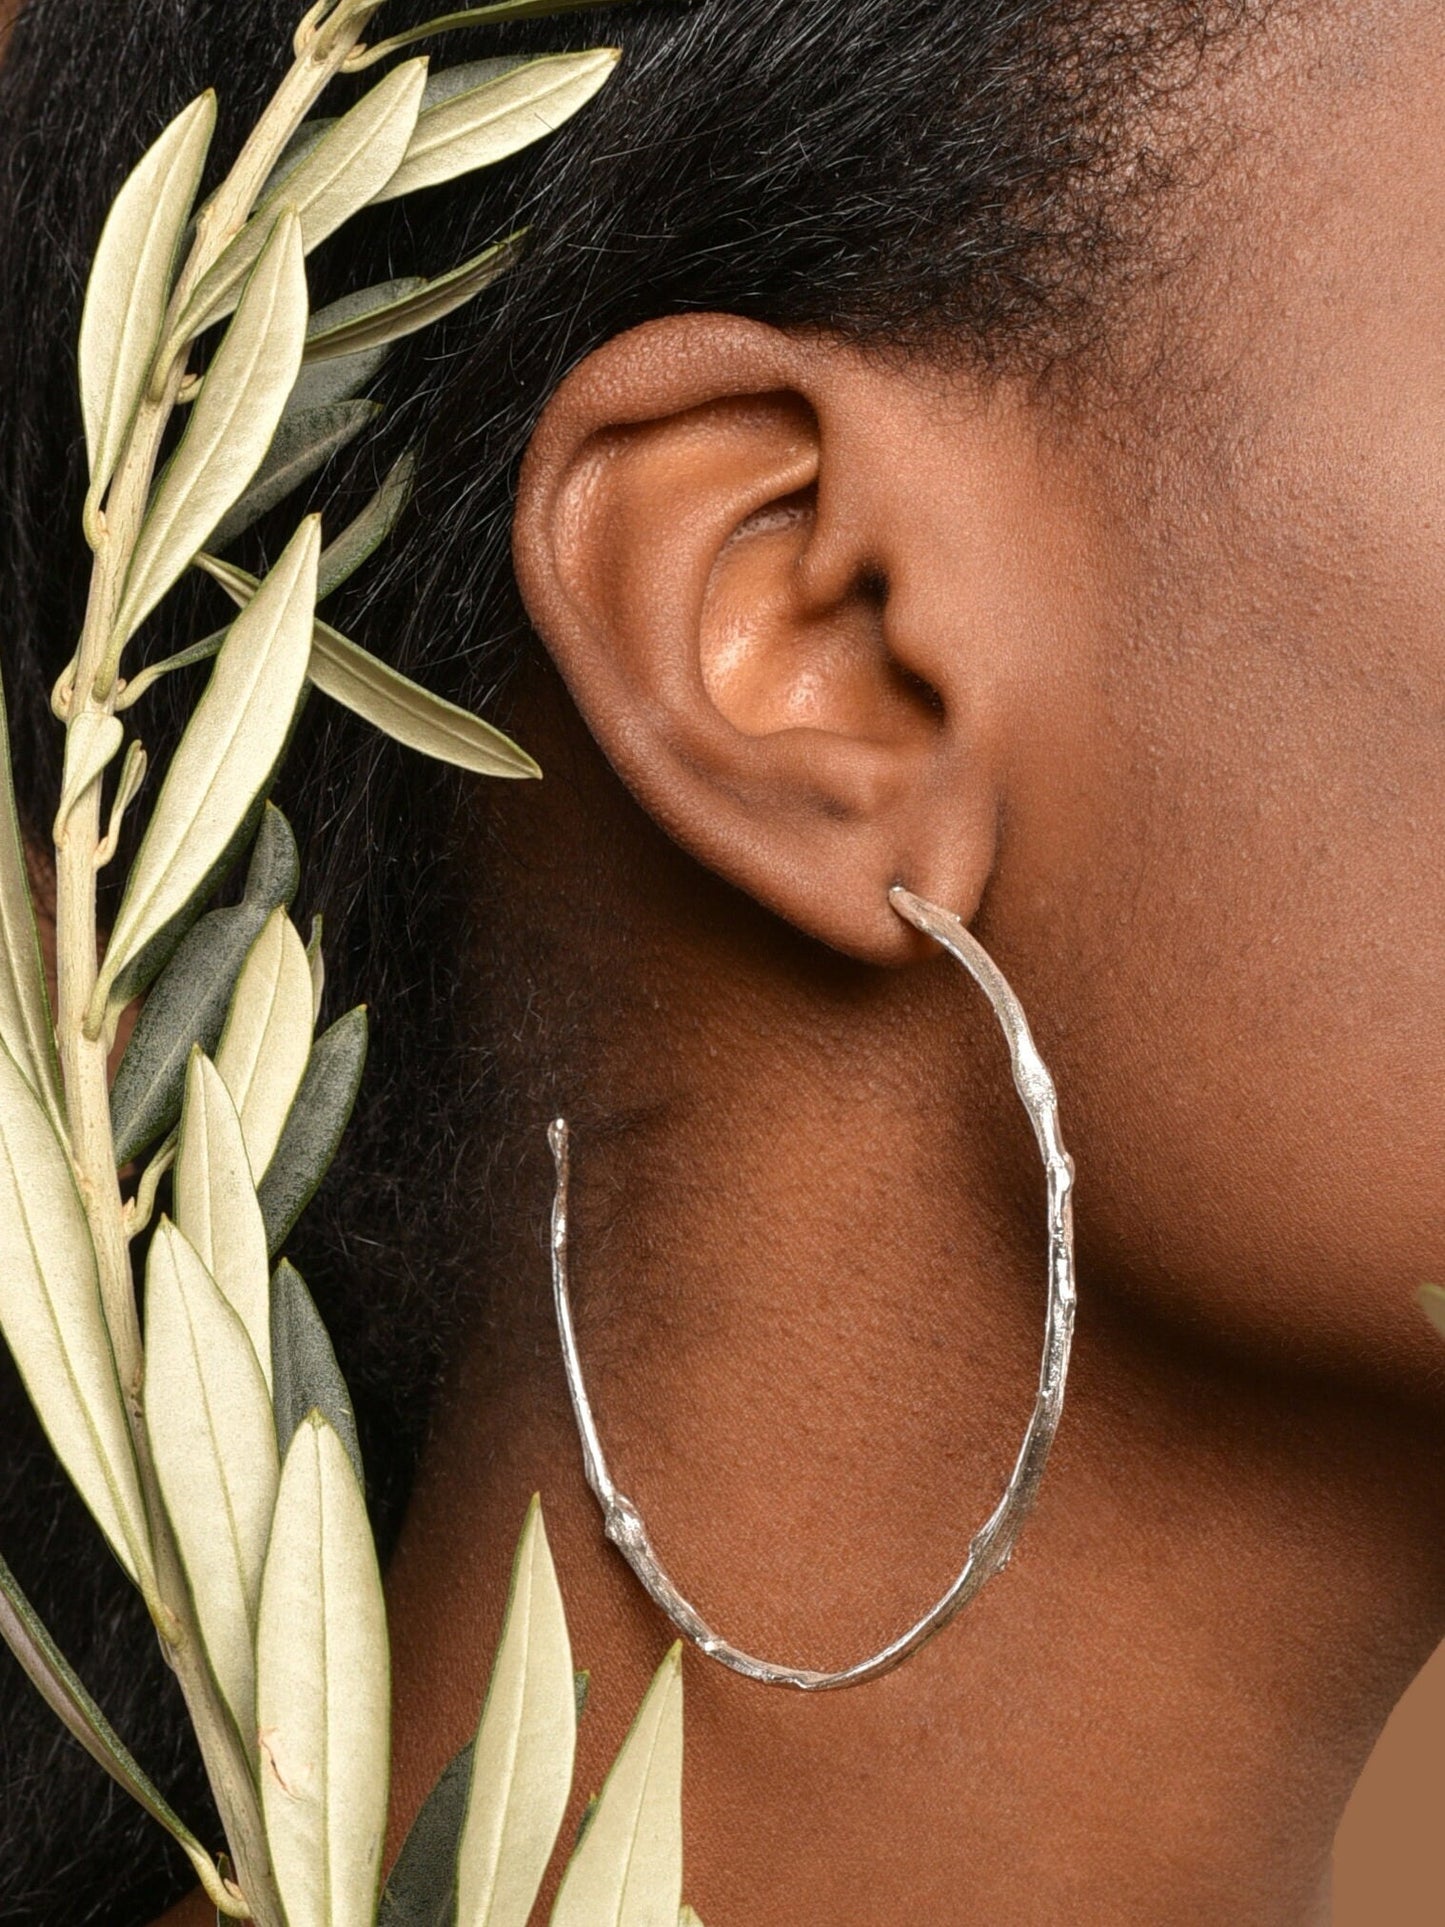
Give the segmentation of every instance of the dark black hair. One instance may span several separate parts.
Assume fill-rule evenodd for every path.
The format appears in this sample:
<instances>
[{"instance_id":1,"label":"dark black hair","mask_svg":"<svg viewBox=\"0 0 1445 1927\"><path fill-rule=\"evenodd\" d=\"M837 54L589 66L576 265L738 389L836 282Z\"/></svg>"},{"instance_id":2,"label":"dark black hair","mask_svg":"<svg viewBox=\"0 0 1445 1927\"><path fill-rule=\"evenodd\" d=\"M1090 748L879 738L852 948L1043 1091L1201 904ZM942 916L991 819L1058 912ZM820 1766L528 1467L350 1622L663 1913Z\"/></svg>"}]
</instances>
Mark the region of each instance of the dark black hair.
<instances>
[{"instance_id":1,"label":"dark black hair","mask_svg":"<svg viewBox=\"0 0 1445 1927\"><path fill-rule=\"evenodd\" d=\"M339 616L373 647L467 705L504 715L508 683L532 646L507 565L512 479L539 409L561 376L600 341L653 315L716 308L856 339L1047 372L1093 352L1141 257L1148 208L1168 181L1156 114L1214 36L1248 13L1243 0L641 0L639 4L496 32L480 52L617 42L627 55L615 83L566 133L501 170L368 220L314 260L317 299L399 272L438 272L524 218L534 237L523 268L480 305L396 357L381 384L391 424L339 481L341 495L363 491L398 447L422 442L419 498L392 550ZM484 1013L461 1034L468 924L481 886L447 859L461 785L312 703L280 789L303 848L305 909L326 912L332 1009L365 999L380 1013L363 1109L352 1143L294 1246L335 1333L359 1406L374 1504L384 1534L402 1506L436 1368L463 1314L484 1189L476 1180L504 1119ZM233 147L282 67L302 0L29 0L0 73L0 637L23 812L43 848L61 745L46 699L78 629L87 566L77 523L84 478L72 349L89 258L109 199L150 139L205 84L221 89L224 147ZM0 1548L127 1739L187 1814L205 1826L208 1804L175 1695L140 1608L68 1494L7 1367L0 1374ZM66 1739L8 1661L0 1661L0 1915L10 1922L124 1925L152 1919L187 1883L153 1828ZM162 684L142 724L155 762L173 736L183 692ZM166 623L191 635L206 613L182 595L145 645L167 654ZM439 65L480 50L461 41L437 47ZM398 0L386 20L426 17Z\"/></svg>"}]
</instances>

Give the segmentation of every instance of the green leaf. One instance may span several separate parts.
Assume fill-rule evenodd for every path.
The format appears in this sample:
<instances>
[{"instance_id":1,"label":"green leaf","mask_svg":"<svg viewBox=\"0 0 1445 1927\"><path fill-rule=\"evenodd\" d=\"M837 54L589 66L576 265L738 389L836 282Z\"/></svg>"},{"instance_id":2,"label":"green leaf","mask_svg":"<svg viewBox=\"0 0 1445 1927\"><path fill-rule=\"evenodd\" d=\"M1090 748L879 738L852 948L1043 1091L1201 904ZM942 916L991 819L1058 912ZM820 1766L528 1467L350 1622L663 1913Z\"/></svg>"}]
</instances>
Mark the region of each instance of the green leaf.
<instances>
[{"instance_id":1,"label":"green leaf","mask_svg":"<svg viewBox=\"0 0 1445 1927\"><path fill-rule=\"evenodd\" d=\"M59 1720L97 1764L172 1836L185 1853L212 1902L229 1918L246 1918L234 1897L227 1893L216 1866L189 1828L182 1822L128 1750L44 1626L5 1561L0 1558L0 1635L33 1685Z\"/></svg>"},{"instance_id":2,"label":"green leaf","mask_svg":"<svg viewBox=\"0 0 1445 1927\"><path fill-rule=\"evenodd\" d=\"M79 343L79 373L93 497L100 498L109 483L142 396L160 340L180 245L199 184L216 122L216 97L207 91L172 122L132 173L112 206L101 237L87 291Z\"/></svg>"},{"instance_id":3,"label":"green leaf","mask_svg":"<svg viewBox=\"0 0 1445 1927\"><path fill-rule=\"evenodd\" d=\"M381 346L362 353L304 366L288 401L285 419L294 414L302 414L353 398L374 378L389 357L390 348Z\"/></svg>"},{"instance_id":4,"label":"green leaf","mask_svg":"<svg viewBox=\"0 0 1445 1927\"><path fill-rule=\"evenodd\" d=\"M359 1486L364 1489L365 1480L353 1407L325 1325L301 1275L285 1260L277 1268L271 1287L271 1353L274 1382L273 1407L276 1431L284 1453L312 1410L319 1411L338 1436L351 1462Z\"/></svg>"},{"instance_id":5,"label":"green leaf","mask_svg":"<svg viewBox=\"0 0 1445 1927\"><path fill-rule=\"evenodd\" d=\"M148 1588L153 1582L149 1535L127 1419L100 1295L97 1266L86 1217L68 1157L47 1114L8 1052L0 1050L0 1324L33 1405L61 1462L129 1574Z\"/></svg>"},{"instance_id":6,"label":"green leaf","mask_svg":"<svg viewBox=\"0 0 1445 1927\"><path fill-rule=\"evenodd\" d=\"M52 1019L13 786L7 713L0 691L0 1041L43 1106L56 1133L63 1139L66 1131Z\"/></svg>"},{"instance_id":7,"label":"green leaf","mask_svg":"<svg viewBox=\"0 0 1445 1927\"><path fill-rule=\"evenodd\" d=\"M1445 1338L1445 1290L1437 1286L1430 1285L1421 1288L1418 1297L1421 1307L1440 1335Z\"/></svg>"},{"instance_id":8,"label":"green leaf","mask_svg":"<svg viewBox=\"0 0 1445 1927\"><path fill-rule=\"evenodd\" d=\"M307 365L391 344L451 314L491 286L519 261L524 235L520 233L496 243L446 275L418 284L387 283L349 298L350 302L320 312L304 346ZM349 307L348 314L337 313L345 305Z\"/></svg>"},{"instance_id":9,"label":"green leaf","mask_svg":"<svg viewBox=\"0 0 1445 1927\"><path fill-rule=\"evenodd\" d=\"M309 677L315 687L400 743L443 762L478 774L507 779L538 778L542 773L537 763L498 729L419 686L320 620L315 623ZM255 579L233 565L206 554L197 561L242 607L255 592Z\"/></svg>"},{"instance_id":10,"label":"green leaf","mask_svg":"<svg viewBox=\"0 0 1445 1927\"><path fill-rule=\"evenodd\" d=\"M683 1745L681 1644L671 1650L658 1672L604 1786L595 1813L568 1868L551 1916L551 1927L675 1927L681 1907L682 1863L681 1805Z\"/></svg>"},{"instance_id":11,"label":"green leaf","mask_svg":"<svg viewBox=\"0 0 1445 1927\"><path fill-rule=\"evenodd\" d=\"M317 1039L273 1156L258 1190L268 1250L273 1255L281 1246L323 1180L334 1159L355 1105L367 1055L368 1025L365 1006L346 1014Z\"/></svg>"},{"instance_id":12,"label":"green leaf","mask_svg":"<svg viewBox=\"0 0 1445 1927\"><path fill-rule=\"evenodd\" d=\"M406 152L420 107L426 74L426 61L413 59L394 70L302 153L301 157L269 191L268 196L196 288L178 331L188 339L230 312L240 286L260 254L270 227L283 207L293 209L299 220L302 247L308 253L365 206L388 180Z\"/></svg>"},{"instance_id":13,"label":"green leaf","mask_svg":"<svg viewBox=\"0 0 1445 1927\"><path fill-rule=\"evenodd\" d=\"M250 1169L241 1122L225 1082L211 1060L197 1047L193 1050L188 1071L174 1180L176 1221L248 1335L270 1397L271 1354L270 1267L262 1215Z\"/></svg>"},{"instance_id":14,"label":"green leaf","mask_svg":"<svg viewBox=\"0 0 1445 1927\"><path fill-rule=\"evenodd\" d=\"M318 576L318 602L323 601L349 579L390 535L410 499L416 466L415 454L407 453L398 460L366 507L321 554Z\"/></svg>"},{"instance_id":15,"label":"green leaf","mask_svg":"<svg viewBox=\"0 0 1445 1927\"><path fill-rule=\"evenodd\" d=\"M249 485L266 455L299 372L309 312L300 226L293 212L281 213L248 281L237 312L206 375L179 447L157 483L136 546L116 623L112 650L122 646L188 567L218 523Z\"/></svg>"},{"instance_id":16,"label":"green leaf","mask_svg":"<svg viewBox=\"0 0 1445 1927\"><path fill-rule=\"evenodd\" d=\"M680 1910L678 1927L702 1927L702 1923L693 1909L687 1905Z\"/></svg>"},{"instance_id":17,"label":"green leaf","mask_svg":"<svg viewBox=\"0 0 1445 1927\"><path fill-rule=\"evenodd\" d=\"M250 950L273 910L290 904L299 882L299 861L294 838L282 812L266 804L240 904L208 913L193 927L149 993L119 1067L110 1096L117 1166L127 1165L173 1127L179 1119L190 1052L196 1045L213 1057L221 1035L235 983Z\"/></svg>"},{"instance_id":18,"label":"green leaf","mask_svg":"<svg viewBox=\"0 0 1445 1927\"><path fill-rule=\"evenodd\" d=\"M279 1463L270 1397L247 1331L181 1230L164 1218L151 1242L146 1275L145 1419L160 1487L184 1564L207 1657L242 1738L250 1746L255 1736L255 1631L262 1572L277 1490Z\"/></svg>"},{"instance_id":19,"label":"green leaf","mask_svg":"<svg viewBox=\"0 0 1445 1927\"><path fill-rule=\"evenodd\" d=\"M252 1173L264 1177L307 1069L312 1039L312 982L304 945L284 910L276 910L268 920L251 951L239 977L215 1061L239 1113Z\"/></svg>"},{"instance_id":20,"label":"green leaf","mask_svg":"<svg viewBox=\"0 0 1445 1927\"><path fill-rule=\"evenodd\" d=\"M379 403L354 400L334 403L303 413L286 413L280 424L268 455L253 483L215 530L211 539L214 549L223 550L318 472L380 417L384 411Z\"/></svg>"},{"instance_id":21,"label":"green leaf","mask_svg":"<svg viewBox=\"0 0 1445 1927\"><path fill-rule=\"evenodd\" d=\"M381 203L501 162L560 127L594 97L609 78L620 57L618 50L606 48L534 59L422 111L402 163L374 199Z\"/></svg>"},{"instance_id":22,"label":"green leaf","mask_svg":"<svg viewBox=\"0 0 1445 1927\"><path fill-rule=\"evenodd\" d=\"M129 877L101 974L96 1003L102 1003L124 968L173 919L184 911L233 841L267 785L289 732L306 676L314 611L320 524L307 520L230 631L206 688L177 749Z\"/></svg>"},{"instance_id":23,"label":"green leaf","mask_svg":"<svg viewBox=\"0 0 1445 1927\"><path fill-rule=\"evenodd\" d=\"M360 64L368 65L406 47L451 31L465 30L517 20L554 16L618 4L616 0L496 0L491 4L449 12L373 45Z\"/></svg>"},{"instance_id":24,"label":"green leaf","mask_svg":"<svg viewBox=\"0 0 1445 1927\"><path fill-rule=\"evenodd\" d=\"M527 1927L570 1797L577 1728L576 1684L563 1606L538 1500L532 1500L514 1565L508 1608L476 1742L469 1806L458 1861L458 1927Z\"/></svg>"},{"instance_id":25,"label":"green leaf","mask_svg":"<svg viewBox=\"0 0 1445 1927\"><path fill-rule=\"evenodd\" d=\"M324 1418L313 1412L297 1431L286 1456L263 1584L258 1641L258 1697L261 1791L268 1842L289 1927L373 1927L386 1818L389 1771L389 1656L380 1574L362 1494L343 1446Z\"/></svg>"},{"instance_id":26,"label":"green leaf","mask_svg":"<svg viewBox=\"0 0 1445 1927\"><path fill-rule=\"evenodd\" d=\"M457 1855L471 1781L473 1748L470 1741L445 1769L414 1822L384 1890L376 1927L455 1927Z\"/></svg>"}]
</instances>

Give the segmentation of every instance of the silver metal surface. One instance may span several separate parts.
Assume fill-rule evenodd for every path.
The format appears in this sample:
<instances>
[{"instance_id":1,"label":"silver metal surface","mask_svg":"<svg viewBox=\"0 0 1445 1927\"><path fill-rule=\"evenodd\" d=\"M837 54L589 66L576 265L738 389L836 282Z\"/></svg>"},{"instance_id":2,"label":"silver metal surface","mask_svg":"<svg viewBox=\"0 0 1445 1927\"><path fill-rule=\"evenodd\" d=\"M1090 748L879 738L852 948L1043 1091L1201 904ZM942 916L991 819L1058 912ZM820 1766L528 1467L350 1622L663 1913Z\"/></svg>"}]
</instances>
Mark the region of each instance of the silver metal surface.
<instances>
[{"instance_id":1,"label":"silver metal surface","mask_svg":"<svg viewBox=\"0 0 1445 1927\"><path fill-rule=\"evenodd\" d=\"M616 1486L609 1472L581 1368L568 1282L569 1132L565 1120L557 1120L548 1131L558 1174L552 1221L552 1267L556 1311L569 1390L581 1440L587 1481L602 1508L606 1533L661 1611L704 1653L750 1679L807 1692L828 1691L863 1683L891 1671L942 1630L1007 1562L1036 1496L1063 1407L1076 1304L1072 1212L1073 1165L1061 1140L1055 1087L1034 1043L1024 1012L1000 970L959 919L898 887L889 896L898 915L935 940L970 973L988 997L1009 1044L1016 1087L1032 1123L1047 1177L1048 1295L1042 1363L1036 1401L1009 1483L999 1504L971 1542L964 1568L945 1594L923 1618L874 1655L840 1672L823 1672L766 1662L737 1649L713 1631L672 1583L659 1560L635 1505Z\"/></svg>"}]
</instances>

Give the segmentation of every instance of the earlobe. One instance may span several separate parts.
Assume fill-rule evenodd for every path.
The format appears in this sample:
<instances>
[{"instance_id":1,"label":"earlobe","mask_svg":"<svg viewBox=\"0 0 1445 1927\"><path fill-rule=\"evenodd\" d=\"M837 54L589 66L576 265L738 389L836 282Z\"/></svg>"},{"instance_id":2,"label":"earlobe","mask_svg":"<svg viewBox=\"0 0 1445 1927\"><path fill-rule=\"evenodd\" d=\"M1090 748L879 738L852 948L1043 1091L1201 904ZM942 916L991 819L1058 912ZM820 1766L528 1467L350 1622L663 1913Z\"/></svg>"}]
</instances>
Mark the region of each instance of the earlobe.
<instances>
[{"instance_id":1,"label":"earlobe","mask_svg":"<svg viewBox=\"0 0 1445 1927\"><path fill-rule=\"evenodd\" d=\"M514 536L517 576L530 613L601 748L644 807L692 854L811 935L869 962L903 962L927 949L890 909L887 891L900 881L970 916L990 875L997 808L987 702L930 618L925 562L895 518L895 485L870 470L879 445L870 413L887 404L831 349L729 317L698 316L653 324L609 344L568 379L548 407L524 466Z\"/></svg>"}]
</instances>

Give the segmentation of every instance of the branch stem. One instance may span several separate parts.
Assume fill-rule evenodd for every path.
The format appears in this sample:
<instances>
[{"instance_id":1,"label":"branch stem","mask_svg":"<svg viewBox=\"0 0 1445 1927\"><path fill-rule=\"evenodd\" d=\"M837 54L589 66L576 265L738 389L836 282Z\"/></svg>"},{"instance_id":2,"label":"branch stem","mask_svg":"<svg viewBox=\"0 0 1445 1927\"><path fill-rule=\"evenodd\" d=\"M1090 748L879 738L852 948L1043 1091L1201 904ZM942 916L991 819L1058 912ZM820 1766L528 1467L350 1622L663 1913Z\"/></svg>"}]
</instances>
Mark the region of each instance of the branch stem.
<instances>
[{"instance_id":1,"label":"branch stem","mask_svg":"<svg viewBox=\"0 0 1445 1927\"><path fill-rule=\"evenodd\" d=\"M147 1602L183 1692L219 1809L240 1883L258 1927L285 1927L285 1915L272 1871L249 1737L239 1733L220 1696L205 1656L176 1542L163 1504L144 1420L144 1353L110 1114L108 1025L86 1024L100 972L96 854L102 847L102 781L98 776L68 811L56 843L58 1006L57 1034L74 1166L96 1253L102 1300L134 1442L153 1543L156 1590ZM228 176L197 217L194 246L173 290L160 359L138 410L105 503L87 503L86 524L94 549L89 601L63 717L68 731L83 715L114 715L124 638L115 634L115 621L170 421L185 379L189 341L175 341L172 333L195 286L243 225L280 154L329 81L345 65L373 8L362 5L318 18Z\"/></svg>"}]
</instances>

